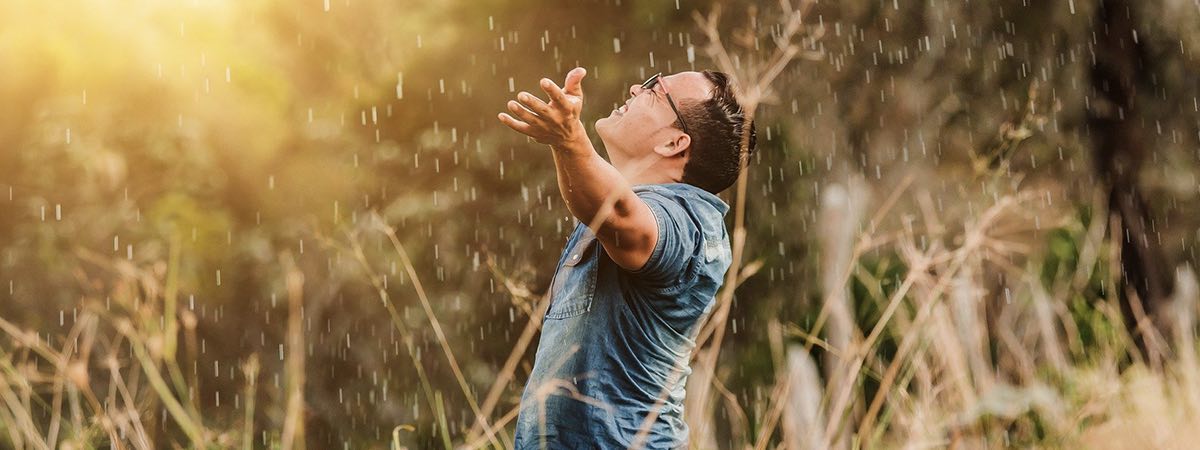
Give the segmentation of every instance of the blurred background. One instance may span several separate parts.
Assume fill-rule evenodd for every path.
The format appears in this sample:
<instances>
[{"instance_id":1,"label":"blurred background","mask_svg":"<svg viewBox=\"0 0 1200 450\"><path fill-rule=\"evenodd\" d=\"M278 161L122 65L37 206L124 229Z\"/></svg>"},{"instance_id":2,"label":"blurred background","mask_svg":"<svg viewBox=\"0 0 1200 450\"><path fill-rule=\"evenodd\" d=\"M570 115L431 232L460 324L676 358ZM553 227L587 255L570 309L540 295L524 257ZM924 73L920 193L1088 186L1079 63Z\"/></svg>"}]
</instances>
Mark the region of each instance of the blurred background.
<instances>
[{"instance_id":1,"label":"blurred background","mask_svg":"<svg viewBox=\"0 0 1200 450\"><path fill-rule=\"evenodd\" d=\"M163 447L400 448L511 446L512 418L536 349L536 312L574 222L559 196L550 152L495 120L507 100L579 65L587 68L585 122L590 125L627 98L629 87L655 73L724 68L763 96L756 106L758 150L749 162L744 199L733 188L721 197L745 211L745 252L716 337L703 341L687 393L692 445L697 448L835 448L934 446L1187 447L1178 430L1200 424L1200 379L1194 347L1196 245L1200 234L1200 2L1177 0L771 2L666 0L541 1L219 0L0 1L0 360L0 447Z\"/></svg>"}]
</instances>

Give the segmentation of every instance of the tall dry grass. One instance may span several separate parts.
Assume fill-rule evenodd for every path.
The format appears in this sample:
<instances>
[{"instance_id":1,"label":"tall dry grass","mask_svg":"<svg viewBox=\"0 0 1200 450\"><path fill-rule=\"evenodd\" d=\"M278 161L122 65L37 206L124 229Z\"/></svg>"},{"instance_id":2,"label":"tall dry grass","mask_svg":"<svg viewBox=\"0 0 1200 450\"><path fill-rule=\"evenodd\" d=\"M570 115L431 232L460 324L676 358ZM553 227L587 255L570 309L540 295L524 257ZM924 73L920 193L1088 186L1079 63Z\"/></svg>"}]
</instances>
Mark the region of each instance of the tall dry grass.
<instances>
[{"instance_id":1,"label":"tall dry grass","mask_svg":"<svg viewBox=\"0 0 1200 450\"><path fill-rule=\"evenodd\" d=\"M820 201L821 299L812 325L771 321L765 333L774 373L766 397L752 403L730 391L720 355L737 285L754 275L761 263L747 258L745 216L747 172L740 177L734 194L733 263L713 312L699 332L686 406L693 448L809 449L954 447L1190 448L1200 435L1200 369L1194 332L1200 289L1190 267L1177 270L1174 335L1160 337L1175 350L1161 366L1147 362L1124 327L1117 301L1119 242L1105 210L1045 200L1053 186L1024 184L1006 163L1040 119L1035 85L1021 115L1001 129L995 146L976 153L971 181L955 192L934 191L908 177L889 185L872 186L851 173L827 187ZM180 254L177 236L166 261L145 266L81 251L107 289L103 297L81 298L82 312L66 334L45 337L0 317L0 443L12 448L305 448L305 337L301 320L305 305L305 277L289 255L279 255L288 305L283 396L263 396L259 355L252 354L242 363L241 415L217 416L198 405L199 380L186 369L197 359L196 315L178 305ZM418 390L435 419L439 444L446 448L512 448L510 426L518 411L512 386L521 386L519 367L541 324L548 298L489 262L488 267L529 319L490 386L471 386L398 235L376 216L341 239L320 237L328 247L354 258L401 338L419 380ZM696 19L709 39L712 59L742 85L750 118L761 101L770 101L772 80L797 58L813 57L822 30L805 19L812 2L784 2L768 39L778 49L766 59L740 58L721 39L719 10ZM362 232L382 234L402 263L441 354L474 419L473 426L450 429L447 397L435 388L414 343L417 331L400 317L384 278L364 250ZM388 444L395 450L412 441L413 424L396 424ZM283 411L277 429L268 431L256 418L264 408ZM1058 262L1044 250L1049 244L1069 246L1074 263ZM538 395L577 395L565 381ZM940 210L934 197L957 195L956 207Z\"/></svg>"},{"instance_id":2,"label":"tall dry grass","mask_svg":"<svg viewBox=\"0 0 1200 450\"><path fill-rule=\"evenodd\" d=\"M78 256L96 271L97 284L108 287L106 298L81 298L81 310L69 332L62 336L40 335L0 317L0 331L6 339L0 342L0 430L6 439L4 443L13 448L51 449L118 448L150 449L180 447L193 448L303 448L304 337L299 321L303 299L302 276L287 254L279 257L286 274L290 311L287 329L287 398L282 406L286 417L281 432L257 441L254 423L259 371L259 356L253 353L242 363L245 402L241 419L215 416L198 406L199 381L195 373L184 370L197 360L196 317L192 310L178 307L180 256L180 241L177 234L171 239L168 260L145 266L80 250ZM180 352L178 338L185 340L185 351Z\"/></svg>"},{"instance_id":3,"label":"tall dry grass","mask_svg":"<svg viewBox=\"0 0 1200 450\"><path fill-rule=\"evenodd\" d=\"M857 188L828 189L821 206L831 229L863 230L847 235L828 234L830 253L824 309L829 319L806 328L794 323L771 323L767 334L776 376L762 404L747 403L726 389L720 371L713 370L710 412L722 407L726 421L711 413L705 419L728 440L710 448L879 448L1041 446L1103 448L1188 448L1200 408L1200 371L1193 333L1199 289L1191 268L1177 271L1175 356L1158 371L1147 369L1121 322L1114 293L1087 299L1080 295L1096 285L1115 286L1117 274L1110 270L1115 245L1103 210L1092 209L1087 216L1072 215L1072 206L1047 207L1040 192L993 185L970 200L986 209L936 212L927 191L912 192L910 177L882 201L864 227L836 222L863 218L868 197L848 194ZM71 329L62 336L38 335L0 318L4 339L0 349L0 436L13 448L303 447L304 443L304 336L299 320L304 303L304 277L285 254L280 256L289 308L284 396L271 406L285 411L280 428L265 438L255 420L262 396L258 384L260 364L256 354L244 360L241 417L213 417L194 399L198 381L184 369L195 357L196 317L177 305L178 255L173 249L167 261L142 268L127 261L80 253L110 280L107 299L89 298ZM446 398L427 386L428 404L438 415L443 447L512 447L506 430L517 410L500 399L517 375L513 356L478 410L478 431L448 428L445 421ZM1047 278L1041 274L1048 258L1038 251L1053 230L1077 248L1078 263ZM903 267L902 277L889 285L873 269L888 257ZM512 295L528 296L530 304L545 308L518 280L504 279ZM833 310L861 311L863 302L874 304L874 315L835 319ZM412 427L399 423L392 435L393 449L408 441ZM362 253L357 236L349 236L342 245L347 252ZM881 226L891 215L907 216L896 230ZM393 231L375 228L393 243L395 252L404 251ZM454 362L456 353L443 334L443 357ZM431 307L426 318L431 325L439 322ZM380 301L389 304L387 289L380 289ZM463 381L465 396L478 392ZM411 354L418 371L424 361ZM709 448L696 438L694 447ZM536 330L536 318L526 328Z\"/></svg>"}]
</instances>

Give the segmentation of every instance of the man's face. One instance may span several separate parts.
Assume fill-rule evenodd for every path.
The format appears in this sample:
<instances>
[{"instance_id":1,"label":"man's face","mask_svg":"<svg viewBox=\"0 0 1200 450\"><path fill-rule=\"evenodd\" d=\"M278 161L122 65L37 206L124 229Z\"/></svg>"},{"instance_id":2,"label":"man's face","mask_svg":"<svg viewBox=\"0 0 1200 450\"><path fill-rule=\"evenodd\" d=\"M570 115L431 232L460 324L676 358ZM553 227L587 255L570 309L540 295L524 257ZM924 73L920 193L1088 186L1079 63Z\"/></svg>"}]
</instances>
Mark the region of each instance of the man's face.
<instances>
[{"instance_id":1,"label":"man's face","mask_svg":"<svg viewBox=\"0 0 1200 450\"><path fill-rule=\"evenodd\" d=\"M649 89L643 89L640 83L629 87L630 97L625 104L614 110L607 117L596 120L595 127L611 157L619 156L625 159L640 159L654 153L654 148L676 140L684 132L674 126L677 116L669 103L664 91L668 92L678 108L684 108L684 104L693 104L708 99L714 86L700 72L683 72L675 74L662 76L657 84Z\"/></svg>"}]
</instances>

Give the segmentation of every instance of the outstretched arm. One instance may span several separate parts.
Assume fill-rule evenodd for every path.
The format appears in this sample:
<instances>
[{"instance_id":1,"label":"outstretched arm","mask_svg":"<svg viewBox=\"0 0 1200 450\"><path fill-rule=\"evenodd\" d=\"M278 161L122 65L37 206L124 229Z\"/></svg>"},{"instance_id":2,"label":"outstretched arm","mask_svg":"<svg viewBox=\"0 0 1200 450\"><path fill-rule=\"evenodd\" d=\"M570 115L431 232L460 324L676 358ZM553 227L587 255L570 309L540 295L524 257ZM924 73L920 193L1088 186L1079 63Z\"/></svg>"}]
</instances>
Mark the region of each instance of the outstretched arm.
<instances>
[{"instance_id":1,"label":"outstretched arm","mask_svg":"<svg viewBox=\"0 0 1200 450\"><path fill-rule=\"evenodd\" d=\"M519 93L516 101L509 101L507 106L512 115L500 112L498 120L513 129L551 147L555 163L560 191L570 212L593 231L613 261L626 270L636 270L643 267L650 256L658 239L658 228L650 208L633 191L630 184L618 170L598 155L590 141L580 117L583 103L582 80L587 72L582 68L575 68L569 72L562 89L549 79L542 79L540 85L550 98L548 103L526 92Z\"/></svg>"}]
</instances>

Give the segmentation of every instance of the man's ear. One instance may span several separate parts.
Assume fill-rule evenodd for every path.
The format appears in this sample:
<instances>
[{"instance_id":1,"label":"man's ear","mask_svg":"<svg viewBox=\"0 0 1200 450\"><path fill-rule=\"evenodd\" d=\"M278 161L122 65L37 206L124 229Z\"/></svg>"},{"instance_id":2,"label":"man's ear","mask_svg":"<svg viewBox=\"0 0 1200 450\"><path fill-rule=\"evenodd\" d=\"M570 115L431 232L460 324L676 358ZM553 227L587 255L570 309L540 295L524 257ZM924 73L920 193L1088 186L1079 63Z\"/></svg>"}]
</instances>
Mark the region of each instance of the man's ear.
<instances>
[{"instance_id":1,"label":"man's ear","mask_svg":"<svg viewBox=\"0 0 1200 450\"><path fill-rule=\"evenodd\" d=\"M663 158L686 157L690 148L691 141L690 136L685 133L680 133L671 140L662 143L662 144L655 146L654 150L659 156Z\"/></svg>"}]
</instances>

